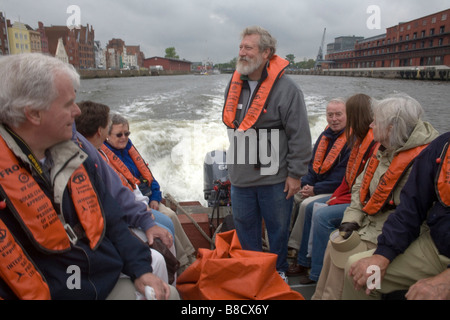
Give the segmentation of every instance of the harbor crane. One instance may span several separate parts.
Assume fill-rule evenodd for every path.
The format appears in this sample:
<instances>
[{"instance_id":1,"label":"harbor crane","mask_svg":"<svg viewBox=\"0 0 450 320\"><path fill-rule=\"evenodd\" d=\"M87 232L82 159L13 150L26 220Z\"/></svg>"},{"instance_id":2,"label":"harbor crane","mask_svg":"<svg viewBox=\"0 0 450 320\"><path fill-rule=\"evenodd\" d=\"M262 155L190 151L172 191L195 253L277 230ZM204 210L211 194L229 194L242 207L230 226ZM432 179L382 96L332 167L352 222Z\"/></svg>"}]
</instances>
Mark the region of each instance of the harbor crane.
<instances>
[{"instance_id":1,"label":"harbor crane","mask_svg":"<svg viewBox=\"0 0 450 320\"><path fill-rule=\"evenodd\" d=\"M323 50L325 38L326 30L326 28L324 28L324 30L320 47L319 48L318 54L315 62L314 69L317 70L320 66L321 68L321 63L324 61L323 56Z\"/></svg>"}]
</instances>

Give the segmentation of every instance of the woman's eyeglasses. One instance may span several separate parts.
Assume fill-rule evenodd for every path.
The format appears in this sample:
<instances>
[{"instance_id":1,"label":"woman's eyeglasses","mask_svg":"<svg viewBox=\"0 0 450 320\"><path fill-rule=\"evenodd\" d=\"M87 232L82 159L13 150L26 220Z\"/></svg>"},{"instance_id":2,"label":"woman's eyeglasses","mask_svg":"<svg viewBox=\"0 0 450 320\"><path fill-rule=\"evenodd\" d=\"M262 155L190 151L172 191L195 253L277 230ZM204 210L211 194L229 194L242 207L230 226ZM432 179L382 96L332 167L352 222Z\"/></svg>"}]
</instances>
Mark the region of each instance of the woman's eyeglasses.
<instances>
[{"instance_id":1,"label":"woman's eyeglasses","mask_svg":"<svg viewBox=\"0 0 450 320\"><path fill-rule=\"evenodd\" d=\"M124 133L119 133L115 134L117 138L121 138L124 134L126 138L127 137L132 133L128 131Z\"/></svg>"}]
</instances>

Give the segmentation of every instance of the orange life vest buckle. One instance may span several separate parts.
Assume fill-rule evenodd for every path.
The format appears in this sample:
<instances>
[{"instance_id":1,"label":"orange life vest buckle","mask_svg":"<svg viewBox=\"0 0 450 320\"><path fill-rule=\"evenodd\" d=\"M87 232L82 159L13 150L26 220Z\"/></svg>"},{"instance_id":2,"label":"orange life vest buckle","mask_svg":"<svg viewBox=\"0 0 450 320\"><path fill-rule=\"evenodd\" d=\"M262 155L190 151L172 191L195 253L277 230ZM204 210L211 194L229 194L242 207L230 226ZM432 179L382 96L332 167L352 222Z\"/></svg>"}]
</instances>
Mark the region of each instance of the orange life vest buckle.
<instances>
[{"instance_id":1,"label":"orange life vest buckle","mask_svg":"<svg viewBox=\"0 0 450 320\"><path fill-rule=\"evenodd\" d=\"M65 223L64 226L64 228L69 238L69 241L74 245L76 245L78 238L76 234L72 228L69 224Z\"/></svg>"}]
</instances>

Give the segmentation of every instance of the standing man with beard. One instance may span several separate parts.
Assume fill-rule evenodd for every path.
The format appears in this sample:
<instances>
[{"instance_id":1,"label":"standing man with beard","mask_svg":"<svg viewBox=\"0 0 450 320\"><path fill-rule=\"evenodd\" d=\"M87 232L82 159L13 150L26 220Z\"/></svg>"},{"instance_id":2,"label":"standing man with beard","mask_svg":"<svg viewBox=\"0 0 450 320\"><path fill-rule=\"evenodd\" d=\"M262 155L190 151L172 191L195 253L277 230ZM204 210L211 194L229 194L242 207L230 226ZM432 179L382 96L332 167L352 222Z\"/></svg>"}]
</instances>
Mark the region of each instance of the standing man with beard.
<instances>
[{"instance_id":1,"label":"standing man with beard","mask_svg":"<svg viewBox=\"0 0 450 320\"><path fill-rule=\"evenodd\" d=\"M242 32L237 68L226 91L223 121L228 128L230 147L227 153L227 162L231 185L231 196L234 224L243 249L249 250L262 251L262 222L263 218L268 234L270 251L278 255L276 269L284 279L288 268L287 257L287 246L293 201L293 197L300 189L300 179L306 172L311 153L311 136L303 94L298 86L284 72L289 65L288 61L276 55L276 40L265 29L256 26L247 28Z\"/></svg>"}]
</instances>

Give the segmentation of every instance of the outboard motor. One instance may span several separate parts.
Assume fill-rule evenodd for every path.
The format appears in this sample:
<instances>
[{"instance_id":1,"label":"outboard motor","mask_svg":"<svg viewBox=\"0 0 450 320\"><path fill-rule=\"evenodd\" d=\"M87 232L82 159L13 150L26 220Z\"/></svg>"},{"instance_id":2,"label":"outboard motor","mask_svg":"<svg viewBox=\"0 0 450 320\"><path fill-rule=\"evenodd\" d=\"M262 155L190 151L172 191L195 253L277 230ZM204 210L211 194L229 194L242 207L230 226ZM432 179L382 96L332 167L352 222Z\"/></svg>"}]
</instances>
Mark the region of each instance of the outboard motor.
<instances>
[{"instance_id":1,"label":"outboard motor","mask_svg":"<svg viewBox=\"0 0 450 320\"><path fill-rule=\"evenodd\" d=\"M206 154L204 162L204 197L208 202L208 207L229 206L231 202L230 193L230 185L226 161L226 151L215 150Z\"/></svg>"}]
</instances>

